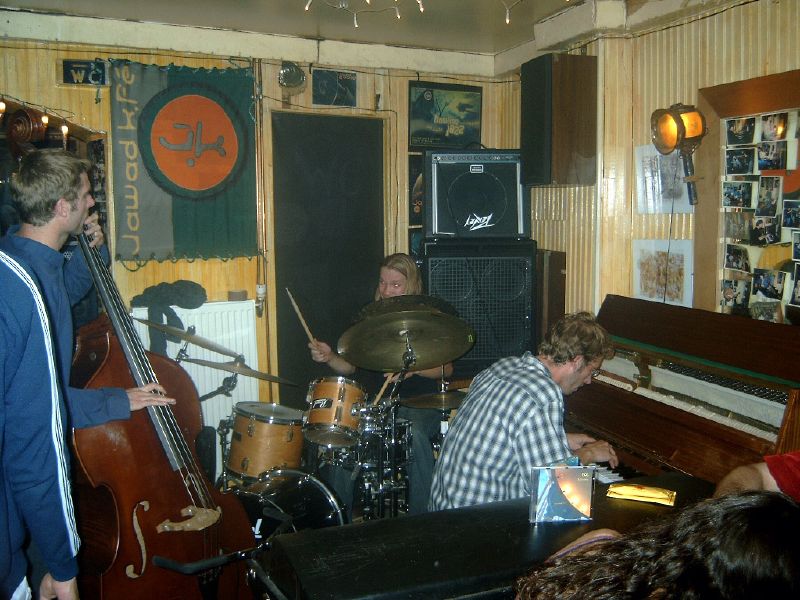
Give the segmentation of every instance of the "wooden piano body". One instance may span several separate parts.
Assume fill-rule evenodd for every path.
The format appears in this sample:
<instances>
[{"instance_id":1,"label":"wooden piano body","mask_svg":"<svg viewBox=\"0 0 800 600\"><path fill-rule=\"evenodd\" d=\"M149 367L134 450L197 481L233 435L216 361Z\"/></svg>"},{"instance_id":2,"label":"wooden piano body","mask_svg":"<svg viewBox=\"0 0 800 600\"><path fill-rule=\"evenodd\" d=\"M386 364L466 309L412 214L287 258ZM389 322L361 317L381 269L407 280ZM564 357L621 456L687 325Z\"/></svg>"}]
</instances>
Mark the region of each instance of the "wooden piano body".
<instances>
[{"instance_id":1,"label":"wooden piano body","mask_svg":"<svg viewBox=\"0 0 800 600\"><path fill-rule=\"evenodd\" d=\"M598 312L598 320L613 336L618 359L607 361L593 382L565 398L565 418L567 431L584 431L613 443L621 462L646 474L673 469L716 483L735 466L761 461L764 455L800 449L800 328L705 311L609 295ZM726 407L729 387L744 389L733 392L735 407ZM663 382L668 381L681 389L664 389ZM696 376L713 381L698 383ZM747 414L752 408L757 418Z\"/></svg>"}]
</instances>

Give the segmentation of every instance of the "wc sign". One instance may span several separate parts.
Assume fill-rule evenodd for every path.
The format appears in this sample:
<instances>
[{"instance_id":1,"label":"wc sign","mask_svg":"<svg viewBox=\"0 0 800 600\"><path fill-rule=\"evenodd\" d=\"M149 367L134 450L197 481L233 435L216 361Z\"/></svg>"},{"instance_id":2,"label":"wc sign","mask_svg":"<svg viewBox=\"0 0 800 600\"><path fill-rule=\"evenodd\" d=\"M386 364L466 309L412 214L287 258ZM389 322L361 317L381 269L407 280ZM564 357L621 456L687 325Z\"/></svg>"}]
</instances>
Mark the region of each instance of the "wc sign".
<instances>
[{"instance_id":1,"label":"wc sign","mask_svg":"<svg viewBox=\"0 0 800 600\"><path fill-rule=\"evenodd\" d=\"M100 86L108 85L108 62L101 60L88 61L86 60L63 60L62 81L64 84L77 85Z\"/></svg>"}]
</instances>

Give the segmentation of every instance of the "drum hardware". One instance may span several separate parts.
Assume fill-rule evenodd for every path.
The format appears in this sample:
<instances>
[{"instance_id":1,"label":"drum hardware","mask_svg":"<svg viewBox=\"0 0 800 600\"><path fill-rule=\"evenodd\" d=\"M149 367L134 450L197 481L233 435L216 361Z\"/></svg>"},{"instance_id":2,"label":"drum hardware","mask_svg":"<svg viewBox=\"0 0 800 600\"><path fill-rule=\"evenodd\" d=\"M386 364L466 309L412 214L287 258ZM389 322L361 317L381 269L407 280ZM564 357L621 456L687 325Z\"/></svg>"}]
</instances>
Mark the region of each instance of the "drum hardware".
<instances>
[{"instance_id":1,"label":"drum hardware","mask_svg":"<svg viewBox=\"0 0 800 600\"><path fill-rule=\"evenodd\" d=\"M254 598L272 598L276 600L289 600L274 583L257 558L270 549L272 543L268 540L252 548L245 550L233 552L208 559L189 563L181 563L172 559L157 555L153 556L153 564L158 567L168 569L186 575L192 576L242 560L246 561L249 568L247 575L247 582L253 592ZM270 537L284 532L276 530Z\"/></svg>"}]
</instances>

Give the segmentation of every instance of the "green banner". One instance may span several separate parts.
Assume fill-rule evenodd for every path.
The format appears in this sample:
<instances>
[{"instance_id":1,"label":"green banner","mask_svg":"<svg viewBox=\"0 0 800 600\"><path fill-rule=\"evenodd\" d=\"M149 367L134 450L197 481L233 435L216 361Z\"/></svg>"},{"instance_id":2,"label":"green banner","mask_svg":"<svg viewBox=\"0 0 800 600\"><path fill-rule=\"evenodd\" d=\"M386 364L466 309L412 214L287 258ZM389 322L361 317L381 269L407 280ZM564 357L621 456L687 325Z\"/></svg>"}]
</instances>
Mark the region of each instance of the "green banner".
<instances>
[{"instance_id":1,"label":"green banner","mask_svg":"<svg viewBox=\"0 0 800 600\"><path fill-rule=\"evenodd\" d=\"M122 61L111 61L114 213L116 221L115 257L122 260L134 260L255 256L257 245L254 121L251 117L253 82L252 69L199 69L173 66L165 67Z\"/></svg>"}]
</instances>

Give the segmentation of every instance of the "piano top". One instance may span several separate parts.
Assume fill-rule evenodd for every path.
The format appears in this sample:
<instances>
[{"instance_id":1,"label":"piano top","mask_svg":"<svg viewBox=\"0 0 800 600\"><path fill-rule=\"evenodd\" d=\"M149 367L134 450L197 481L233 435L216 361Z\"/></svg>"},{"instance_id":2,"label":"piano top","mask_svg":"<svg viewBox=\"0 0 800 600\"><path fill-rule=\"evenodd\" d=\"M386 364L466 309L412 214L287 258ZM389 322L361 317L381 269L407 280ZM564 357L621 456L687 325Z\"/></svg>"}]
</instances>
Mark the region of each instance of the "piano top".
<instances>
[{"instance_id":1,"label":"piano top","mask_svg":"<svg viewBox=\"0 0 800 600\"><path fill-rule=\"evenodd\" d=\"M728 372L782 386L800 389L800 376L797 365L797 349L800 345L800 328L730 315L608 294L598 313L598 320L612 335L616 342L630 348L672 357L681 362Z\"/></svg>"},{"instance_id":2,"label":"piano top","mask_svg":"<svg viewBox=\"0 0 800 600\"><path fill-rule=\"evenodd\" d=\"M606 498L608 485L596 483L593 495L593 521L534 524L529 523L530 499L526 498L382 520L276 536L272 541L272 550L260 560L274 582L289 598L352 600L454 598L513 598L512 586L517 578L565 545L592 529L606 527L625 532L648 520L673 512L711 494L714 487L702 480L677 473L668 473L635 481L677 491L676 507Z\"/></svg>"}]
</instances>

